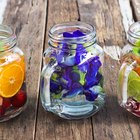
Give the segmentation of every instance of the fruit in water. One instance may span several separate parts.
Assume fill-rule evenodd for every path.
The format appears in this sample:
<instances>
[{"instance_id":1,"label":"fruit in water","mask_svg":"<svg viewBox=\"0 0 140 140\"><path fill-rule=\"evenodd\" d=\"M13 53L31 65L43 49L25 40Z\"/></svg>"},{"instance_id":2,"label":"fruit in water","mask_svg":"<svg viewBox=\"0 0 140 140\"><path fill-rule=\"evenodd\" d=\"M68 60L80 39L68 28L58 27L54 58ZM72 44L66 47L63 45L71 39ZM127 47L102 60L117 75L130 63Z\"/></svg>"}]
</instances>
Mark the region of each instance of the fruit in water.
<instances>
[{"instance_id":1,"label":"fruit in water","mask_svg":"<svg viewBox=\"0 0 140 140\"><path fill-rule=\"evenodd\" d=\"M129 74L128 78L128 82L129 82L134 79L140 79L140 77L137 72L136 73L133 69Z\"/></svg>"},{"instance_id":2,"label":"fruit in water","mask_svg":"<svg viewBox=\"0 0 140 140\"><path fill-rule=\"evenodd\" d=\"M0 77L0 95L3 97L8 98L13 96L18 92L21 87L23 83L24 77L24 72L21 66L16 64L13 64L9 66L1 72Z\"/></svg>"},{"instance_id":3,"label":"fruit in water","mask_svg":"<svg viewBox=\"0 0 140 140\"><path fill-rule=\"evenodd\" d=\"M20 90L13 98L12 96L11 103L14 107L22 107L25 103L27 99L26 93L22 90Z\"/></svg>"},{"instance_id":4,"label":"fruit in water","mask_svg":"<svg viewBox=\"0 0 140 140\"><path fill-rule=\"evenodd\" d=\"M140 67L136 67L134 70L140 77Z\"/></svg>"},{"instance_id":5,"label":"fruit in water","mask_svg":"<svg viewBox=\"0 0 140 140\"><path fill-rule=\"evenodd\" d=\"M10 107L11 105L11 103L10 98L3 98L3 101L2 106L6 109Z\"/></svg>"},{"instance_id":6,"label":"fruit in water","mask_svg":"<svg viewBox=\"0 0 140 140\"><path fill-rule=\"evenodd\" d=\"M3 106L0 106L0 117L2 117L5 113L5 108L4 110Z\"/></svg>"},{"instance_id":7,"label":"fruit in water","mask_svg":"<svg viewBox=\"0 0 140 140\"><path fill-rule=\"evenodd\" d=\"M128 82L128 93L129 97L132 97L136 100L140 102L140 78L138 79L134 79Z\"/></svg>"}]
</instances>

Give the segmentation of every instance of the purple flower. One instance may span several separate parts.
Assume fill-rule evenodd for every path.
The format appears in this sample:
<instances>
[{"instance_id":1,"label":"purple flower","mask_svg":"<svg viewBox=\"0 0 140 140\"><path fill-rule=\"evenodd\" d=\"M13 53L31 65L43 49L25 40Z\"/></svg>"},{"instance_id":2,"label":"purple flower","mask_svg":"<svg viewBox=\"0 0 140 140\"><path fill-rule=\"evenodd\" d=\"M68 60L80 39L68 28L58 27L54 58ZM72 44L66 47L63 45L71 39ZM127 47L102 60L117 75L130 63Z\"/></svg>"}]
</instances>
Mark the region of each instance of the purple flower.
<instances>
[{"instance_id":1,"label":"purple flower","mask_svg":"<svg viewBox=\"0 0 140 140\"><path fill-rule=\"evenodd\" d=\"M74 83L72 86L70 91L64 94L63 93L63 98L68 97L73 97L83 93L83 89L84 90L82 86L83 85L81 85L78 83Z\"/></svg>"},{"instance_id":2,"label":"purple flower","mask_svg":"<svg viewBox=\"0 0 140 140\"><path fill-rule=\"evenodd\" d=\"M77 65L82 62L85 58L87 53L86 49L84 48L82 44L77 44L76 52L75 59Z\"/></svg>"},{"instance_id":3,"label":"purple flower","mask_svg":"<svg viewBox=\"0 0 140 140\"><path fill-rule=\"evenodd\" d=\"M69 37L69 38L73 37L73 34L72 34L68 32L63 32L63 37Z\"/></svg>"},{"instance_id":4,"label":"purple flower","mask_svg":"<svg viewBox=\"0 0 140 140\"><path fill-rule=\"evenodd\" d=\"M90 88L89 89L84 91L85 93L86 99L89 101L93 101L97 98L99 93L101 94L102 93L103 95L104 92L102 87L97 85L98 86L94 86Z\"/></svg>"},{"instance_id":5,"label":"purple flower","mask_svg":"<svg viewBox=\"0 0 140 140\"><path fill-rule=\"evenodd\" d=\"M56 94L59 94L61 92L62 88L60 84L52 80L50 80L50 91Z\"/></svg>"},{"instance_id":6,"label":"purple flower","mask_svg":"<svg viewBox=\"0 0 140 140\"><path fill-rule=\"evenodd\" d=\"M85 34L79 30L77 30L73 32L73 36L76 37L86 36L85 35Z\"/></svg>"},{"instance_id":7,"label":"purple flower","mask_svg":"<svg viewBox=\"0 0 140 140\"><path fill-rule=\"evenodd\" d=\"M72 69L71 67L66 67L63 73L60 81L62 85L64 88L69 90L72 84L72 80L70 76Z\"/></svg>"},{"instance_id":8,"label":"purple flower","mask_svg":"<svg viewBox=\"0 0 140 140\"><path fill-rule=\"evenodd\" d=\"M88 69L86 76L86 80L85 89L87 89L93 86L93 85L97 85L100 81L102 77L102 76L98 71L101 65L101 63L98 56L94 57L94 58L91 62Z\"/></svg>"},{"instance_id":9,"label":"purple flower","mask_svg":"<svg viewBox=\"0 0 140 140\"><path fill-rule=\"evenodd\" d=\"M63 32L63 37L71 38L76 37L86 36L85 35L85 34L79 30L77 30L72 33L67 32Z\"/></svg>"},{"instance_id":10,"label":"purple flower","mask_svg":"<svg viewBox=\"0 0 140 140\"><path fill-rule=\"evenodd\" d=\"M86 100L90 101L94 101L98 96L98 94L93 92L90 90L86 91L85 92Z\"/></svg>"}]
</instances>

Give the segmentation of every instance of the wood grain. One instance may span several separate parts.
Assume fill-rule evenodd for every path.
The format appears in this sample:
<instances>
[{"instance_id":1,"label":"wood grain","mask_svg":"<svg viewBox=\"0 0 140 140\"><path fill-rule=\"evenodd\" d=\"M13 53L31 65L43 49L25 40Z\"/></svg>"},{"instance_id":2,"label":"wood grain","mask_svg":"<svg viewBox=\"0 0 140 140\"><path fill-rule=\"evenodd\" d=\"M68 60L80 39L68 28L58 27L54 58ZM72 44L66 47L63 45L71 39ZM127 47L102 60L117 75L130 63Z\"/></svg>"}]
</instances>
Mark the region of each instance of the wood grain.
<instances>
[{"instance_id":1,"label":"wood grain","mask_svg":"<svg viewBox=\"0 0 140 140\"><path fill-rule=\"evenodd\" d=\"M41 140L47 139L50 140L92 140L92 132L91 119L88 119L76 121L70 121L62 119L52 114L53 113L46 112L42 109L41 105L39 105L38 118L37 117L36 136L36 140L40 139ZM58 0L60 1L53 0L49 0L48 9L48 13L47 30L46 33L53 24L60 23L68 21L74 21L79 19L78 13L77 4L75 0ZM46 35L45 47L49 47L47 45L47 37Z\"/></svg>"},{"instance_id":2,"label":"wood grain","mask_svg":"<svg viewBox=\"0 0 140 140\"><path fill-rule=\"evenodd\" d=\"M35 128L36 118L37 107L39 88L39 81L42 59L43 43L44 39L44 35L46 7L46 0L27 0L29 1L23 0L9 0L7 6L4 16L4 20L3 23L8 25L12 27L15 31L18 37L18 44L19 48L21 48L25 54L27 67L26 66L27 73L26 78L27 76L26 82L27 80L27 91L29 100L27 108L21 115L7 122L1 123L0 128L0 139L5 140L30 140L34 139Z\"/></svg>"},{"instance_id":3,"label":"wood grain","mask_svg":"<svg viewBox=\"0 0 140 140\"><path fill-rule=\"evenodd\" d=\"M105 55L104 71L105 79L105 88L107 96L106 99L106 104L105 106L99 113L92 117L93 125L93 129L94 139L97 140L138 140L140 136L139 131L140 127L139 126L139 119L130 114L122 109L118 104L117 94L117 80L119 67L119 63L116 61L112 59L107 55ZM123 26L123 18L121 15L121 11L119 7L119 1L113 0L97 0L99 1L94 0L90 1L86 4L84 0L78 0L80 19L83 21L85 21L95 25L97 29L98 36L100 44L108 47L109 45L113 50L114 46L115 45L119 45L121 48L126 43L126 39L125 30ZM114 48L114 53L117 54L116 50ZM131 5L125 5L125 7L129 7ZM126 9L126 15L130 15L128 14Z\"/></svg>"},{"instance_id":4,"label":"wood grain","mask_svg":"<svg viewBox=\"0 0 140 140\"><path fill-rule=\"evenodd\" d=\"M138 0L132 0L131 2L133 11L134 13L134 15L136 19L136 21L139 21L140 19L140 1Z\"/></svg>"},{"instance_id":5,"label":"wood grain","mask_svg":"<svg viewBox=\"0 0 140 140\"><path fill-rule=\"evenodd\" d=\"M122 17L123 21L123 25L126 33L126 35L129 27L134 21L132 10L132 9L131 5L130 0L119 0L119 4Z\"/></svg>"},{"instance_id":6,"label":"wood grain","mask_svg":"<svg viewBox=\"0 0 140 140\"><path fill-rule=\"evenodd\" d=\"M26 66L27 74L27 89L29 100L27 108L21 115L9 121L0 124L0 140L45 140L43 139L52 140L123 140L140 140L140 119L132 115L121 108L118 103L117 94L117 78L120 65L119 62L112 59L107 55L105 55L104 71L105 79L105 88L107 96L106 99L106 103L103 109L99 111L96 115L91 118L77 121L70 121L62 119L51 113L45 112L41 105L40 100L38 103L40 74L41 68L43 47L45 50L48 46L47 43L48 39L47 35L50 28L53 24L69 21L80 20L95 25L97 31L98 41L100 45L106 49L111 50L110 53L114 52L114 58L120 55L118 45L121 49L127 42L126 37L126 33L129 26L134 20L136 21L140 20L139 11L140 7L139 0L6 0L8 1L4 16L4 23L11 26L15 31L18 37L18 45L25 53L27 68Z\"/></svg>"}]
</instances>

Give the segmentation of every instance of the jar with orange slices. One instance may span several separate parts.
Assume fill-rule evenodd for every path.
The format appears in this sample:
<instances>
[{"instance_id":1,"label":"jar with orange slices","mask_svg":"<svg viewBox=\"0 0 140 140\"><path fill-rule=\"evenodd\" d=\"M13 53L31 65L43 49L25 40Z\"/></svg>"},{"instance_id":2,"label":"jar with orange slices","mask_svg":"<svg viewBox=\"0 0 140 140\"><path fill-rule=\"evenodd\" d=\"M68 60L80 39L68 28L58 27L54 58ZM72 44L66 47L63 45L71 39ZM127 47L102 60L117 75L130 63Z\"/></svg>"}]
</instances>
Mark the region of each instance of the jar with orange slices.
<instances>
[{"instance_id":1,"label":"jar with orange slices","mask_svg":"<svg viewBox=\"0 0 140 140\"><path fill-rule=\"evenodd\" d=\"M22 51L17 46L16 37L11 28L5 25L0 25L0 122L8 120L16 116L22 112L25 107L27 99L26 91L25 76L25 64L24 55Z\"/></svg>"},{"instance_id":2,"label":"jar with orange slices","mask_svg":"<svg viewBox=\"0 0 140 140\"><path fill-rule=\"evenodd\" d=\"M122 63L119 74L119 95L121 95L120 98L120 105L128 111L137 116L140 117L140 22L134 22L130 27L128 31L128 44L123 48L122 53L121 63Z\"/></svg>"}]
</instances>

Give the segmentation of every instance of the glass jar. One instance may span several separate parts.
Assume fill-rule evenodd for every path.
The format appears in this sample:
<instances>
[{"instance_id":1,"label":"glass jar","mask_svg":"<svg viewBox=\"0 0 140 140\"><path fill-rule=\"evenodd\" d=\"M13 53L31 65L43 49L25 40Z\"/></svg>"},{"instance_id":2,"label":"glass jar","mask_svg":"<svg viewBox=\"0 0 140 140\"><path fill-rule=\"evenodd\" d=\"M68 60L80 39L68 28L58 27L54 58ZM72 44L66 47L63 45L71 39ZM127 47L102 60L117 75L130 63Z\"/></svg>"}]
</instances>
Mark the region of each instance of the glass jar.
<instances>
[{"instance_id":1,"label":"glass jar","mask_svg":"<svg viewBox=\"0 0 140 140\"><path fill-rule=\"evenodd\" d=\"M80 22L67 22L69 23L64 23L56 25L51 28L49 32L49 40L48 42L49 46L44 53L44 65L41 76L41 98L42 104L45 109L54 113L58 115L63 118L70 119L77 119L86 118L96 113L104 104L105 96L103 88L103 76L102 72L103 60L103 51L101 47L97 44L96 39L96 35L95 28L88 24Z\"/></svg>"},{"instance_id":2,"label":"glass jar","mask_svg":"<svg viewBox=\"0 0 140 140\"><path fill-rule=\"evenodd\" d=\"M0 122L8 120L18 115L23 109L25 105L27 99L25 85L25 66L24 55L22 51L17 47L16 42L16 37L13 32L8 26L4 25L0 25Z\"/></svg>"},{"instance_id":3,"label":"glass jar","mask_svg":"<svg viewBox=\"0 0 140 140\"><path fill-rule=\"evenodd\" d=\"M124 47L122 51L121 64L122 64L120 69L119 76L119 94L121 95L119 99L120 101L120 105L130 112L139 117L140 117L140 22L136 22L131 25L128 31L128 44Z\"/></svg>"}]
</instances>

